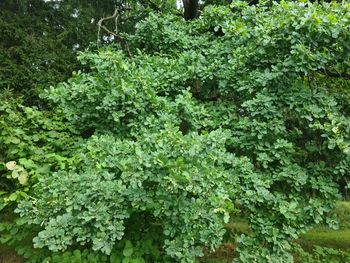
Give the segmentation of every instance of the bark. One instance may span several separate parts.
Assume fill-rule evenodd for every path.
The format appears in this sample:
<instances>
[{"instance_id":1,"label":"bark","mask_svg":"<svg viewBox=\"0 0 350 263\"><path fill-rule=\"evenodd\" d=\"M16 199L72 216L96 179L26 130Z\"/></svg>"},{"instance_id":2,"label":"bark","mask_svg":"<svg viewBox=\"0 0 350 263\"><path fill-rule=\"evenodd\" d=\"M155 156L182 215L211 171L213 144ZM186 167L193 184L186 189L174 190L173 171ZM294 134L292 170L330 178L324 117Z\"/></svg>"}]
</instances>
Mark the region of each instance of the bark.
<instances>
[{"instance_id":1,"label":"bark","mask_svg":"<svg viewBox=\"0 0 350 263\"><path fill-rule=\"evenodd\" d=\"M198 0L183 0L184 12L184 18L187 20L191 20L197 17L198 15L198 9L199 7Z\"/></svg>"}]
</instances>

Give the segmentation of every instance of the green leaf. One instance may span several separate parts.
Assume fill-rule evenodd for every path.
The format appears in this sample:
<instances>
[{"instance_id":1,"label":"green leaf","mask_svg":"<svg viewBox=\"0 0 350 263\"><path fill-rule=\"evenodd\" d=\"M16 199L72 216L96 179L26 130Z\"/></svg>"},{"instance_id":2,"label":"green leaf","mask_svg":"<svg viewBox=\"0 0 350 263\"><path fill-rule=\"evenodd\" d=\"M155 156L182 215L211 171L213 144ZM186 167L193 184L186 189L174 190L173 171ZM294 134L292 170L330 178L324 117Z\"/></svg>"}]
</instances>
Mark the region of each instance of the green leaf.
<instances>
[{"instance_id":1,"label":"green leaf","mask_svg":"<svg viewBox=\"0 0 350 263\"><path fill-rule=\"evenodd\" d=\"M131 257L131 256L133 253L133 247L132 243L128 240L125 241L125 246L123 250L123 255L126 257Z\"/></svg>"},{"instance_id":2,"label":"green leaf","mask_svg":"<svg viewBox=\"0 0 350 263\"><path fill-rule=\"evenodd\" d=\"M110 263L121 263L122 261L122 256L118 254L115 252L113 252L110 257Z\"/></svg>"}]
</instances>

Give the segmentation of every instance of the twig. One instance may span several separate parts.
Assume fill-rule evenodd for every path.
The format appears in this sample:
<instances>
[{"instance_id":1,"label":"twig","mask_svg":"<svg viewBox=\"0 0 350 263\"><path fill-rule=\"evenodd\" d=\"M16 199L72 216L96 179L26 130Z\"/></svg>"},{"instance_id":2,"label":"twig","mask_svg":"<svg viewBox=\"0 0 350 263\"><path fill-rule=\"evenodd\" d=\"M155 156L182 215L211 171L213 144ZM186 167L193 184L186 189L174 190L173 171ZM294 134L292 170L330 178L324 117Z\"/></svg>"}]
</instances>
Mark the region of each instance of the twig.
<instances>
[{"instance_id":1,"label":"twig","mask_svg":"<svg viewBox=\"0 0 350 263\"><path fill-rule=\"evenodd\" d=\"M116 27L116 31L117 29L117 23L119 15L119 11L118 8L116 8L113 15L108 17L102 18L98 21L97 26L98 24L98 35L97 46L98 46L100 39L100 34L101 28L111 35L113 35L118 41L123 42L125 47L127 50L129 56L132 57L132 55L130 51L129 46L126 40L116 32L113 32L110 30L105 26L102 23L107 20L114 19L115 19Z\"/></svg>"},{"instance_id":2,"label":"twig","mask_svg":"<svg viewBox=\"0 0 350 263\"><path fill-rule=\"evenodd\" d=\"M307 75L307 79L310 90L312 90L312 86L311 82L310 75Z\"/></svg>"},{"instance_id":3,"label":"twig","mask_svg":"<svg viewBox=\"0 0 350 263\"><path fill-rule=\"evenodd\" d=\"M323 71L320 70L319 72L324 74L325 75L330 77L339 78L350 79L350 74L346 74L347 70L346 70L342 73L334 73L326 69L323 69Z\"/></svg>"},{"instance_id":4,"label":"twig","mask_svg":"<svg viewBox=\"0 0 350 263\"><path fill-rule=\"evenodd\" d=\"M145 4L151 7L154 11L158 12L162 11L161 10L155 3L150 0L146 1L142 0L141 1L140 0L141 4Z\"/></svg>"},{"instance_id":5,"label":"twig","mask_svg":"<svg viewBox=\"0 0 350 263\"><path fill-rule=\"evenodd\" d=\"M118 14L115 19L115 33L118 34L118 22L119 14Z\"/></svg>"}]
</instances>

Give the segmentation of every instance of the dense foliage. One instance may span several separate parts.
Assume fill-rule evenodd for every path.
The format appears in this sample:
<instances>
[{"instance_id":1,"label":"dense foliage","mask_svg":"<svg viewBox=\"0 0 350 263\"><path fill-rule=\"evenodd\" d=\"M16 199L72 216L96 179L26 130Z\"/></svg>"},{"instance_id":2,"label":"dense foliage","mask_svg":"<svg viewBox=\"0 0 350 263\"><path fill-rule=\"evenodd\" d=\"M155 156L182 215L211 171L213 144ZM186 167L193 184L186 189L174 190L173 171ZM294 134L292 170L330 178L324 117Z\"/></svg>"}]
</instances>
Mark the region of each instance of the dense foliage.
<instances>
[{"instance_id":1,"label":"dense foliage","mask_svg":"<svg viewBox=\"0 0 350 263\"><path fill-rule=\"evenodd\" d=\"M295 253L299 254L297 258L298 262L307 263L329 263L348 262L350 259L350 253L330 248L325 248L317 246L315 248L313 252L315 253L310 253L303 251L300 247L296 246L298 247L294 248L294 253Z\"/></svg>"},{"instance_id":2,"label":"dense foliage","mask_svg":"<svg viewBox=\"0 0 350 263\"><path fill-rule=\"evenodd\" d=\"M0 136L1 140L0 151L0 173L2 176L0 183L1 188L0 193L1 197L0 210L9 211L5 208L10 208L14 209L15 202L24 197L30 192L33 185L41 175L48 175L53 171L64 168L73 152L79 140L76 133L72 128L65 124L65 120L57 112L41 111L34 107L23 106L21 98L15 96L11 93L4 93L0 98L3 102L0 108Z\"/></svg>"},{"instance_id":3,"label":"dense foliage","mask_svg":"<svg viewBox=\"0 0 350 263\"><path fill-rule=\"evenodd\" d=\"M49 1L39 0L1 0L0 5L0 90L11 89L18 95L25 95L25 102L32 105L34 99L37 105L37 95L42 89L68 79L73 71L78 69L80 65L76 58L78 52L90 47L93 51L98 44L110 43L114 41L105 30L101 29L98 35L98 28L97 24L100 19L113 13L116 8L123 14L127 8L133 7L134 11L125 14L117 20L108 20L102 23L113 31L117 28L121 32L132 30L134 24L152 10L147 3L135 1L116 0L98 1L72 0ZM159 5L159 10L163 11L174 5L174 1L162 1L165 3Z\"/></svg>"},{"instance_id":4,"label":"dense foliage","mask_svg":"<svg viewBox=\"0 0 350 263\"><path fill-rule=\"evenodd\" d=\"M19 187L23 185L18 173L37 174L34 181L15 211L21 215L20 224L35 228L34 246L53 251L52 262L59 262L63 258L54 253L67 250L67 260L91 255L84 248L95 250L99 261L124 262L193 262L202 255L204 247L213 250L221 244L225 225L233 214L243 213L248 216L250 232L239 239L237 262L293 262L290 242L315 224L325 222L334 227L336 220L329 215L341 193L346 193L349 178L350 156L350 49L350 4L319 4L284 2L250 6L243 2L236 2L229 6L207 6L200 17L189 22L176 15L152 14L137 24L135 32L125 35L131 52L109 48L80 54L80 60L87 70L75 73L70 80L46 90L41 96L57 106L56 123L46 122L48 116L32 108L22 107L11 114L11 106L4 106L1 118L18 118L14 126L6 127L3 139L13 135L17 140L9 139L4 148L16 146L15 151L3 166L9 176L16 170L13 161L19 162L14 180ZM47 131L35 141L36 132L31 127ZM45 145L45 152L40 154L34 151ZM331 256L334 251L318 251ZM32 115L33 124L26 124ZM27 152L27 143L34 149ZM30 140L23 142L19 135ZM35 165L27 164L29 158ZM24 152L22 157L16 151Z\"/></svg>"}]
</instances>

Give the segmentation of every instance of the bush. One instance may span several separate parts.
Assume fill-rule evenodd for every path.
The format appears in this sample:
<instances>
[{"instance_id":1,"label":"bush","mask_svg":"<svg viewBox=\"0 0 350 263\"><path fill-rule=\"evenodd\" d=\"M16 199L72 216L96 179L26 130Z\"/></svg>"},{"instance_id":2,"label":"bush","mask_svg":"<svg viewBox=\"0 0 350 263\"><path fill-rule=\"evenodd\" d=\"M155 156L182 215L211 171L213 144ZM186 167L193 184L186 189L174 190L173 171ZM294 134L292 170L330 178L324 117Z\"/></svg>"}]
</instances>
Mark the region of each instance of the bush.
<instances>
[{"instance_id":1,"label":"bush","mask_svg":"<svg viewBox=\"0 0 350 263\"><path fill-rule=\"evenodd\" d=\"M78 136L59 113L45 110L40 110L36 107L30 107L23 105L23 101L21 97L16 96L12 93L7 91L0 95L0 171L0 244L4 244L11 248L15 248L19 251L25 249L28 256L35 258L31 240L39 228L26 225L13 211L19 202L33 197L34 188L39 178L49 176L53 172L72 165L74 158L74 150L78 145L80 140Z\"/></svg>"},{"instance_id":2,"label":"bush","mask_svg":"<svg viewBox=\"0 0 350 263\"><path fill-rule=\"evenodd\" d=\"M8 206L7 212L12 211L17 201L31 193L32 187L37 181L38 177L50 174L50 172L63 168L69 163L68 160L79 139L77 135L60 114L56 112L44 111L40 110L36 107L30 107L23 105L23 99L7 91L0 95L0 126L0 190L1 201L0 206L0 211Z\"/></svg>"},{"instance_id":3,"label":"bush","mask_svg":"<svg viewBox=\"0 0 350 263\"><path fill-rule=\"evenodd\" d=\"M238 262L292 263L290 242L315 224L324 222L334 226L335 221L329 215L339 197L339 189L349 172L350 134L349 116L350 100L348 89L350 5L346 3L304 4L284 1L265 6L252 7L238 1L229 7L208 7L199 20L186 22L177 17L152 15L140 22L134 35L129 36L132 57L110 48L100 50L98 54L84 53L79 57L91 70L84 73L78 72L71 80L50 89L43 96L56 103L71 125L84 134L85 140L75 152L76 158L75 164L40 178L34 193L17 208L26 224L32 224L41 228L34 240L37 247L47 247L54 251L88 247L101 252L135 260L193 262L205 246L212 250L220 244L230 213L241 207L248 216L250 232L240 237ZM142 245L149 244L152 253Z\"/></svg>"},{"instance_id":4,"label":"bush","mask_svg":"<svg viewBox=\"0 0 350 263\"><path fill-rule=\"evenodd\" d=\"M301 247L297 246L294 248L295 262L298 263L344 263L349 262L350 258L350 251L346 251L340 250L324 247L316 246L314 249L311 253L305 252Z\"/></svg>"},{"instance_id":5,"label":"bush","mask_svg":"<svg viewBox=\"0 0 350 263\"><path fill-rule=\"evenodd\" d=\"M184 136L174 126L166 126L156 134L146 134L136 142L117 140L110 136L96 136L91 139L82 155L82 171L58 172L49 177L41 178L38 187L40 199L21 203L18 211L27 218L32 218L28 222L34 224L42 223L45 227L34 240L35 246L40 247L47 246L50 250L57 251L66 250L70 245L78 244L82 246L91 243L94 250L103 252L110 255L119 239L127 239L140 244L154 244L159 248L165 245L166 255L186 261L202 255L202 246L207 245L213 248L219 245L224 231L223 226L228 219L232 201L232 189L237 188L237 177L250 167L246 159L235 158L224 151L224 146L226 134L222 132L214 132L204 135L190 133Z\"/></svg>"},{"instance_id":6,"label":"bush","mask_svg":"<svg viewBox=\"0 0 350 263\"><path fill-rule=\"evenodd\" d=\"M344 202L338 202L336 208L335 213L336 211L337 216L339 219L339 227L342 229L350 229L350 202L346 202L342 201Z\"/></svg>"}]
</instances>

